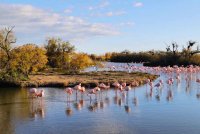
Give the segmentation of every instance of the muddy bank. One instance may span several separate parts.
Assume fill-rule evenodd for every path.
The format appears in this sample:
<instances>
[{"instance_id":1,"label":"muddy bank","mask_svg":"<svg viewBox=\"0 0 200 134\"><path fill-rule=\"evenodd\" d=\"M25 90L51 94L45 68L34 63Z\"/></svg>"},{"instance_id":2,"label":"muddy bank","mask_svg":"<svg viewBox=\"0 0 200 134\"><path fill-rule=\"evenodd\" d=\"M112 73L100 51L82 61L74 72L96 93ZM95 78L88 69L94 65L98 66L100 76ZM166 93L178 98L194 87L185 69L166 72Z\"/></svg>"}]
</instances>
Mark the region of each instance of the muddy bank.
<instances>
[{"instance_id":1,"label":"muddy bank","mask_svg":"<svg viewBox=\"0 0 200 134\"><path fill-rule=\"evenodd\" d=\"M140 85L144 84L145 79L149 79L154 80L158 77L157 75L153 75L145 73L136 72L132 73L122 72L108 72L104 71L106 72L92 72L76 74L72 75L60 74L47 74L31 75L29 76L29 80L25 81L15 82L8 82L0 81L0 86L11 87L15 86L18 87L69 87L67 86L71 87L81 82L83 86L88 87L94 87L98 86L98 84L103 82L104 83L108 84L109 83L111 84L117 81L118 82L125 82L128 84L132 84L132 86L137 86L133 84L136 83L137 83Z\"/></svg>"}]
</instances>

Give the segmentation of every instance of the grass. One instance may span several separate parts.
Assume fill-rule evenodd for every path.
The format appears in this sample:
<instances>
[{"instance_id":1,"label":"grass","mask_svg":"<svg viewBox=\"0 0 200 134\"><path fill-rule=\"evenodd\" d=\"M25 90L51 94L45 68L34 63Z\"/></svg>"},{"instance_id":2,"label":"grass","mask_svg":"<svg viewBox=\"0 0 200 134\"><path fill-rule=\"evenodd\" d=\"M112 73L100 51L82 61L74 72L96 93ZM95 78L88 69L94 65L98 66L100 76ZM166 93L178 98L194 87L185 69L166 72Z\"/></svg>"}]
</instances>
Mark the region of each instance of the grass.
<instances>
[{"instance_id":1,"label":"grass","mask_svg":"<svg viewBox=\"0 0 200 134\"><path fill-rule=\"evenodd\" d=\"M94 87L103 82L104 83L109 83L111 84L117 81L120 82L125 82L129 84L134 82L138 82L140 86L141 85L144 84L144 80L148 78L152 80L156 79L158 76L145 73L136 72L132 73L122 72L109 72L103 71L105 72L95 72L81 73L72 75L68 74L56 74L50 73L52 74L48 74L42 73L44 74L30 75L29 77L30 79L26 81L21 81L18 85L22 86L23 87L62 87L73 86L81 82L83 86L90 87Z\"/></svg>"}]
</instances>

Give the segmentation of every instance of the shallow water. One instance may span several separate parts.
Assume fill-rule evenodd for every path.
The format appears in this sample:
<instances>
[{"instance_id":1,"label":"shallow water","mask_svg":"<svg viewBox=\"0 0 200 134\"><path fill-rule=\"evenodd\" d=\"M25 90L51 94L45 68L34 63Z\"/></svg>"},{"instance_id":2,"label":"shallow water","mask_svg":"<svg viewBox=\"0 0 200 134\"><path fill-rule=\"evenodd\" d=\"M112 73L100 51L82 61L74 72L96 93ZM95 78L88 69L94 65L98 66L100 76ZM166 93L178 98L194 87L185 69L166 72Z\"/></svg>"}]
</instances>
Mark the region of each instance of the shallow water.
<instances>
[{"instance_id":1,"label":"shallow water","mask_svg":"<svg viewBox=\"0 0 200 134\"><path fill-rule=\"evenodd\" d=\"M195 80L199 74L192 74L188 83L186 83L185 77L183 74L180 84L176 81L171 87L165 84L163 88L157 90L155 87L151 93L150 87L145 85L131 90L125 95L120 92L113 89L101 92L97 96L92 96L92 100L88 95L81 96L79 93L77 97L75 93L70 98L71 102L67 102L67 96L65 93L63 88L43 88L45 91L45 97L42 99L29 99L28 89L12 89L10 88L0 89L0 133L3 134L56 134L67 134L65 133L74 134L130 134L128 133L135 134L167 134L171 133L178 134L186 134L190 133L195 134L200 134L200 128L199 126L200 122L200 99L198 99L197 95L199 87ZM169 77L162 73L160 77L154 83L161 79L165 81ZM170 92L173 96L169 96Z\"/></svg>"}]
</instances>

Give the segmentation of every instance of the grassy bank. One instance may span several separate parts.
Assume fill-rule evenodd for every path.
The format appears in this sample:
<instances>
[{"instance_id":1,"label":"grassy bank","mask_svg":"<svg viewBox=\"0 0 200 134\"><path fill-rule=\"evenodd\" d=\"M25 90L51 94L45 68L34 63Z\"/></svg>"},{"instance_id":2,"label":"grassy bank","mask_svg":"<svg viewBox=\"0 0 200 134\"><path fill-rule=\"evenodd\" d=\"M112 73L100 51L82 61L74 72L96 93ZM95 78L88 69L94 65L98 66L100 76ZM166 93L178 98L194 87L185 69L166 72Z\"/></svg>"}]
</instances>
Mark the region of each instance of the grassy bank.
<instances>
[{"instance_id":1,"label":"grassy bank","mask_svg":"<svg viewBox=\"0 0 200 134\"><path fill-rule=\"evenodd\" d=\"M136 73L116 72L89 72L87 73L83 73L71 75L63 74L47 74L29 75L30 79L26 81L22 81L14 83L14 82L8 83L10 82L1 82L0 85L4 84L5 87L5 85L7 86L12 85L12 86L31 87L62 87L73 86L80 82L85 86L88 87L94 87L98 85L98 84L102 82L105 83L109 83L111 84L117 81L120 82L125 82L129 84L131 83L138 82L140 86L141 85L144 84L144 80L148 78L152 80L156 79L158 76L145 73L141 73L137 72Z\"/></svg>"}]
</instances>

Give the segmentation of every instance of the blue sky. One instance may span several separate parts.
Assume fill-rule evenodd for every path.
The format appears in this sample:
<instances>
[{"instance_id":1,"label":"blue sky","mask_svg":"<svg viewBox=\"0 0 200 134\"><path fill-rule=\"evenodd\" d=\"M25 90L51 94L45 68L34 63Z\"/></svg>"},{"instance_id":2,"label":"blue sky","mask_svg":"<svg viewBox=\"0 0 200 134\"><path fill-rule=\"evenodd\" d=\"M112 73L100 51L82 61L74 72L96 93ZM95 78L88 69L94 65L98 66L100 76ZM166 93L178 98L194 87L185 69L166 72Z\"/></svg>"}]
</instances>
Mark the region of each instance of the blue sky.
<instances>
[{"instance_id":1,"label":"blue sky","mask_svg":"<svg viewBox=\"0 0 200 134\"><path fill-rule=\"evenodd\" d=\"M172 41L176 41L180 46L180 50L185 43L190 40L200 41L200 7L200 0L33 0L0 0L0 28L3 28L7 26L15 26L14 30L17 38L17 45L21 45L27 43L35 43L40 45L44 44L46 39L53 36L60 37L64 40L68 40L77 47L77 51L101 54L105 52L122 51L126 49L132 51L161 50L165 50L166 44L170 44Z\"/></svg>"}]
</instances>

